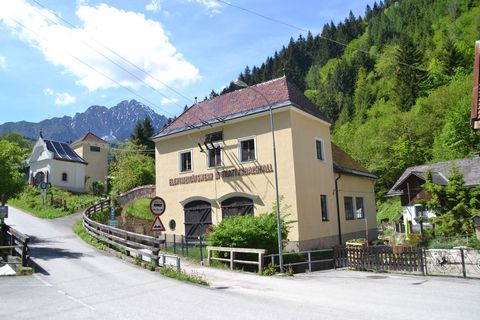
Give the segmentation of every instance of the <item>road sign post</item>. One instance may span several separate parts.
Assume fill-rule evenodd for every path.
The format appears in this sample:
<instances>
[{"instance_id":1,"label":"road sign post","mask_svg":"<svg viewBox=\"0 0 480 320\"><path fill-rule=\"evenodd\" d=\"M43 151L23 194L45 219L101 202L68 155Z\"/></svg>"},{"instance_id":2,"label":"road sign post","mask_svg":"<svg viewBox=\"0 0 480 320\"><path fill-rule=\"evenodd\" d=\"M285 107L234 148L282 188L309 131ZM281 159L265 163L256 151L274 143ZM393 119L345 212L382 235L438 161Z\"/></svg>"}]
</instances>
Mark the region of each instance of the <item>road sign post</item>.
<instances>
[{"instance_id":1,"label":"road sign post","mask_svg":"<svg viewBox=\"0 0 480 320\"><path fill-rule=\"evenodd\" d=\"M113 227L117 227L118 223L118 221L116 219L116 212L115 207L111 207L110 210L110 214L109 225Z\"/></svg>"},{"instance_id":2,"label":"road sign post","mask_svg":"<svg viewBox=\"0 0 480 320\"><path fill-rule=\"evenodd\" d=\"M157 232L164 231L166 230L160 218L161 215L165 212L166 206L165 202L162 198L158 197L153 197L150 203L150 210L152 214L156 216L150 230L153 232Z\"/></svg>"},{"instance_id":3,"label":"road sign post","mask_svg":"<svg viewBox=\"0 0 480 320\"><path fill-rule=\"evenodd\" d=\"M41 189L41 194L43 201L43 205L45 205L46 197L47 197L48 183L46 182L41 182L39 185L40 191Z\"/></svg>"}]
</instances>

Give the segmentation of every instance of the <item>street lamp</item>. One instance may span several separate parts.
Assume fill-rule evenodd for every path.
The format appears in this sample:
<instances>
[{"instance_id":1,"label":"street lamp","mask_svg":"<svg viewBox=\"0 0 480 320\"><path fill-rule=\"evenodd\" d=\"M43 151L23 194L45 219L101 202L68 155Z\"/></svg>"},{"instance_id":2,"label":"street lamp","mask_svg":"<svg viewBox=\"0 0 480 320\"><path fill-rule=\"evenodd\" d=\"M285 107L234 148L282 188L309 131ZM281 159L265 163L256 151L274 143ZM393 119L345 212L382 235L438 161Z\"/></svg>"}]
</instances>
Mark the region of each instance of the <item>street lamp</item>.
<instances>
[{"instance_id":1,"label":"street lamp","mask_svg":"<svg viewBox=\"0 0 480 320\"><path fill-rule=\"evenodd\" d=\"M276 149L274 129L274 124L273 117L272 106L268 99L264 94L253 87L249 86L244 82L240 80L237 80L233 83L239 87L250 89L255 92L261 95L265 100L269 108L270 122L272 137L273 158L274 166L274 178L275 182L276 202L277 226L278 238L278 242L279 262L280 272L283 273L284 269L282 249L282 233L280 219L280 204L278 183L277 164L276 153Z\"/></svg>"}]
</instances>

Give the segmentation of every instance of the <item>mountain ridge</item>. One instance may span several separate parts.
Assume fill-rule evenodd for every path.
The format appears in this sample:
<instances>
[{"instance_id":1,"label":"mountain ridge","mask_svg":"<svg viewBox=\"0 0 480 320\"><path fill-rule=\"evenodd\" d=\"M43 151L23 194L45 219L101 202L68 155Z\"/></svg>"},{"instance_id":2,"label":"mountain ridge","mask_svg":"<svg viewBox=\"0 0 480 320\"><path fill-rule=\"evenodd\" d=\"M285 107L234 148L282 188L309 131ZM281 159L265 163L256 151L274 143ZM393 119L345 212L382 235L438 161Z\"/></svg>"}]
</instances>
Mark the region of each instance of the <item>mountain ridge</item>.
<instances>
[{"instance_id":1,"label":"mountain ridge","mask_svg":"<svg viewBox=\"0 0 480 320\"><path fill-rule=\"evenodd\" d=\"M20 121L18 122L7 122L0 125L0 135L10 132L15 131L30 139L37 139L41 131L45 138L61 141L73 141L84 135L87 132L91 132L104 139L110 142L121 141L128 139L133 131L133 129L138 121L143 121L146 116L150 117L155 131L159 131L167 121L166 117L158 114L148 106L132 99L133 100L123 100L116 105L109 108L101 105L92 105L83 112L77 112L73 117L69 116L55 117L37 122Z\"/></svg>"}]
</instances>

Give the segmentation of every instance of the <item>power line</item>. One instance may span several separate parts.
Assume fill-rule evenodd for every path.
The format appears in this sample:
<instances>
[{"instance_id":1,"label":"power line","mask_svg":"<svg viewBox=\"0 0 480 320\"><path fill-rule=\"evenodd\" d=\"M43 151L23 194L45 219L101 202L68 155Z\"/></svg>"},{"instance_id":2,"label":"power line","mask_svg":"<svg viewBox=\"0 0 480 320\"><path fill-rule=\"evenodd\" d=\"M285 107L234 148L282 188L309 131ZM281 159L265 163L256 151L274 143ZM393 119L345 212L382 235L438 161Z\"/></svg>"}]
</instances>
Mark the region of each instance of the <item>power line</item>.
<instances>
[{"instance_id":1,"label":"power line","mask_svg":"<svg viewBox=\"0 0 480 320\"><path fill-rule=\"evenodd\" d=\"M98 45L107 50L128 64L141 72L147 76L153 79L164 86L192 103L197 103L193 100L174 88L168 85L164 82L155 77L151 74L108 47L91 37L88 38L93 41ZM167 99L171 99L170 98L158 90L147 83L147 82L125 68L104 54L93 47L88 43L77 37L76 38L89 48L99 54L106 59L116 66L129 74L146 85L148 87ZM73 24L45 6L37 0L31 0L40 6L54 15L69 26L74 29L81 30ZM32 8L52 23L57 25L61 25L44 14L32 5ZM209 112L211 116L216 117L213 113L208 110L204 110ZM183 108L183 106L174 101L173 101L176 105ZM195 116L199 121L203 123L201 119ZM184 122L183 122L186 126L190 126ZM162 109L167 113L164 109ZM172 115L171 113L168 114Z\"/></svg>"},{"instance_id":2,"label":"power line","mask_svg":"<svg viewBox=\"0 0 480 320\"><path fill-rule=\"evenodd\" d=\"M299 27L295 25L263 14L244 7L237 5L231 3L223 0L214 0L216 1L239 10L243 11L269 21L286 26L290 28L298 30L304 32L309 32L310 30ZM319 33L318 36L323 39L330 42L340 45L346 48L349 44L344 43L327 37L323 36ZM395 61L395 63L414 69L421 71L429 71L416 66L412 65L399 61ZM352 47L354 51L358 51L364 53L368 55L370 54L368 51L364 50L359 47Z\"/></svg>"}]
</instances>

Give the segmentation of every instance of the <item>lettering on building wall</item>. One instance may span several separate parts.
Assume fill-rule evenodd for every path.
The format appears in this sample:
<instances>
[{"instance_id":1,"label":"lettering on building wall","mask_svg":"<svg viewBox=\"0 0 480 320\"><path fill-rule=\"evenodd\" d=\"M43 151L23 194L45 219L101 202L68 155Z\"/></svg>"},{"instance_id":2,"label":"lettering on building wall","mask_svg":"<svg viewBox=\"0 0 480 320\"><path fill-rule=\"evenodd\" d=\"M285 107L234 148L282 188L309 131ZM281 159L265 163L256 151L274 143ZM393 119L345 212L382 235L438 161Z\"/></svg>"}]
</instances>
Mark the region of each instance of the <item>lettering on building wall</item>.
<instances>
[{"instance_id":1,"label":"lettering on building wall","mask_svg":"<svg viewBox=\"0 0 480 320\"><path fill-rule=\"evenodd\" d=\"M187 176L177 178L173 178L169 179L169 185L172 186L210 181L214 180L214 178L218 180L221 178L228 178L232 177L253 175L273 172L273 168L271 164L262 165L245 168L238 169L234 169L219 171L214 172L216 173L199 174L195 174Z\"/></svg>"}]
</instances>

